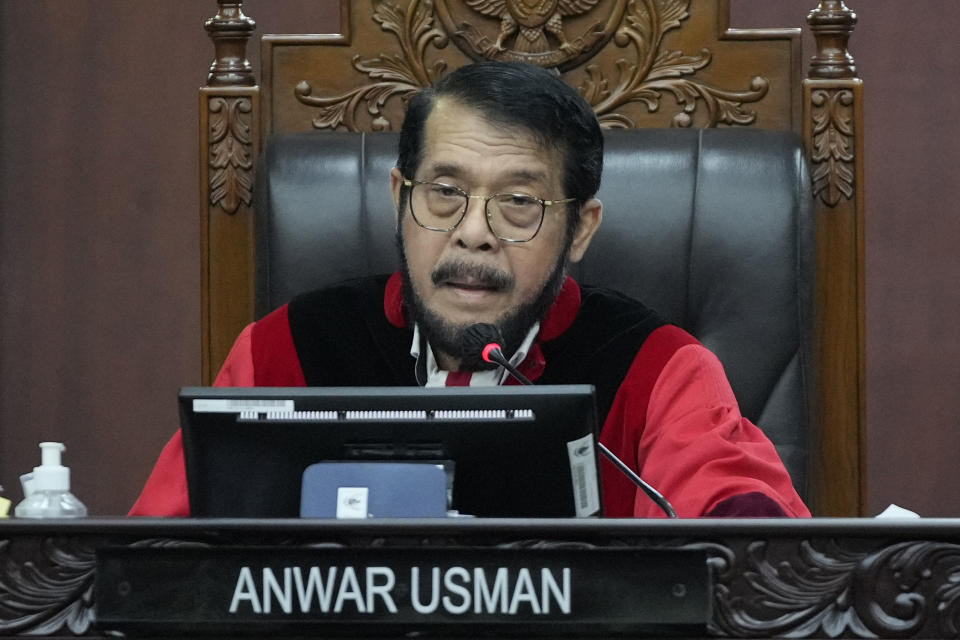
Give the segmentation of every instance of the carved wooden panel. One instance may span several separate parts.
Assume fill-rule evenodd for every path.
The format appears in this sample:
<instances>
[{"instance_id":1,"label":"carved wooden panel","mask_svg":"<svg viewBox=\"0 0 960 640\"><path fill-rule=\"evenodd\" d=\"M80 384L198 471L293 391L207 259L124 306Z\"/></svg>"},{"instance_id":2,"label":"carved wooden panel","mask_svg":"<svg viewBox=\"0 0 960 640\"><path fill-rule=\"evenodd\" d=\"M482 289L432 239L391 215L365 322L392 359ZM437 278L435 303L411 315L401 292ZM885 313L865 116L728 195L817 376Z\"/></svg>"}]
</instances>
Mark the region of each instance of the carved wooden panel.
<instances>
[{"instance_id":1,"label":"carved wooden panel","mask_svg":"<svg viewBox=\"0 0 960 640\"><path fill-rule=\"evenodd\" d=\"M782 555L784 549L775 549L768 541L758 540L750 543L733 562L742 574L737 584L720 584L715 594L716 614L714 624L723 635L746 637L898 637L957 637L960 625L960 589L952 578L960 568L960 545L949 542L914 540L864 548L863 541L835 539L797 541L790 558Z\"/></svg>"},{"instance_id":2,"label":"carved wooden panel","mask_svg":"<svg viewBox=\"0 0 960 640\"><path fill-rule=\"evenodd\" d=\"M699 549L706 552L712 588L712 612L708 630L709 637L884 638L956 638L960 632L960 526L957 521L890 522L846 520L796 523L769 521L543 521L407 522L386 520L361 522L261 521L85 521L65 532L62 523L0 525L0 636L77 636L97 633L95 611L96 549L104 546L213 548L227 546L246 549L291 547L354 548L429 548L442 563L445 548L580 549L606 548Z\"/></svg>"},{"instance_id":3,"label":"carved wooden panel","mask_svg":"<svg viewBox=\"0 0 960 640\"><path fill-rule=\"evenodd\" d=\"M252 200L254 159L251 131L252 106L249 97L232 97L216 96L209 99L209 129L208 133L210 184L210 204L221 208L227 213L234 214L241 204L250 205Z\"/></svg>"},{"instance_id":4,"label":"carved wooden panel","mask_svg":"<svg viewBox=\"0 0 960 640\"><path fill-rule=\"evenodd\" d=\"M854 112L853 108L854 94L850 89L841 88L829 90L817 89L811 92L813 131L811 162L812 166L814 195L830 206L835 206L842 198L851 199L854 193Z\"/></svg>"},{"instance_id":5,"label":"carved wooden panel","mask_svg":"<svg viewBox=\"0 0 960 640\"><path fill-rule=\"evenodd\" d=\"M257 87L203 87L200 93L200 143L201 151L200 180L204 196L200 204L202 244L203 252L201 322L203 344L202 359L202 374L205 382L211 383L238 332L253 316L254 231L252 206L255 160L259 151L259 123L257 117L259 95Z\"/></svg>"},{"instance_id":6,"label":"carved wooden panel","mask_svg":"<svg viewBox=\"0 0 960 640\"><path fill-rule=\"evenodd\" d=\"M66 538L27 538L13 539L5 536L0 541L0 625L0 635L50 635L66 632L73 635L84 635L91 629L93 617L93 590L95 559L94 549L85 540Z\"/></svg>"},{"instance_id":7,"label":"carved wooden panel","mask_svg":"<svg viewBox=\"0 0 960 640\"><path fill-rule=\"evenodd\" d=\"M822 0L807 17L818 47L811 61L809 78L804 80L804 137L816 200L817 291L816 296L815 360L817 364L817 449L813 463L815 506L817 515L846 515L862 513L866 501L865 315L864 246L863 87L847 45L858 16L841 0Z\"/></svg>"},{"instance_id":8,"label":"carved wooden panel","mask_svg":"<svg viewBox=\"0 0 960 640\"><path fill-rule=\"evenodd\" d=\"M604 127L751 125L777 129L799 129L799 30L731 31L727 29L728 4L721 0L559 0L550 2L526 0L373 0L369 6L350 5L348 35L332 40L328 37L265 37L264 76L271 89L264 121L266 132L318 128L375 131L399 128L405 101L420 88L434 83L443 73L474 60L484 58L522 61L556 69L592 103Z\"/></svg>"}]
</instances>

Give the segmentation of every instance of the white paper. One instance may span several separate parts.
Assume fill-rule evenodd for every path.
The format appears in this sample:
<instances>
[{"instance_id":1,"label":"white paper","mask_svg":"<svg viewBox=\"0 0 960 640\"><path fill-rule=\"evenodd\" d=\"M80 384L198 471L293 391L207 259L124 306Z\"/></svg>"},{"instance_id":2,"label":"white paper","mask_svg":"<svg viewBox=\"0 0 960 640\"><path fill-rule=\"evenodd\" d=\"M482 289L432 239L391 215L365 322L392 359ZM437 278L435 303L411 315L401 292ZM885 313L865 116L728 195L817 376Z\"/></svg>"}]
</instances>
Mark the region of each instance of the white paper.
<instances>
[{"instance_id":1,"label":"white paper","mask_svg":"<svg viewBox=\"0 0 960 640\"><path fill-rule=\"evenodd\" d=\"M366 519L368 516L368 499L369 491L368 487L338 487L337 498L336 519Z\"/></svg>"},{"instance_id":2,"label":"white paper","mask_svg":"<svg viewBox=\"0 0 960 640\"><path fill-rule=\"evenodd\" d=\"M876 516L876 518L920 518L920 515L914 512L891 503L885 510Z\"/></svg>"}]
</instances>

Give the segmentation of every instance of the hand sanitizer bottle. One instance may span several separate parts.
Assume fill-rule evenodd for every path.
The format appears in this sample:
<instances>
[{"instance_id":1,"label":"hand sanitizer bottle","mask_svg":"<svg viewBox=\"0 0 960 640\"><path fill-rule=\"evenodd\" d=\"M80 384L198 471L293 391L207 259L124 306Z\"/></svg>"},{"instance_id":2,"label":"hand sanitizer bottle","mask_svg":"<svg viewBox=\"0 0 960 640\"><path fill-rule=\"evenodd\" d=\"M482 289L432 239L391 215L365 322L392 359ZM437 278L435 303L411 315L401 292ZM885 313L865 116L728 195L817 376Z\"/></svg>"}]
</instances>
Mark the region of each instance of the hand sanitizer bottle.
<instances>
[{"instance_id":1,"label":"hand sanitizer bottle","mask_svg":"<svg viewBox=\"0 0 960 640\"><path fill-rule=\"evenodd\" d=\"M70 469L61 465L61 453L66 449L62 443L44 442L39 445L42 452L42 464L34 468L33 473L21 476L25 499L16 506L15 513L16 517L33 518L61 518L82 517L87 515L87 509L70 491Z\"/></svg>"}]
</instances>

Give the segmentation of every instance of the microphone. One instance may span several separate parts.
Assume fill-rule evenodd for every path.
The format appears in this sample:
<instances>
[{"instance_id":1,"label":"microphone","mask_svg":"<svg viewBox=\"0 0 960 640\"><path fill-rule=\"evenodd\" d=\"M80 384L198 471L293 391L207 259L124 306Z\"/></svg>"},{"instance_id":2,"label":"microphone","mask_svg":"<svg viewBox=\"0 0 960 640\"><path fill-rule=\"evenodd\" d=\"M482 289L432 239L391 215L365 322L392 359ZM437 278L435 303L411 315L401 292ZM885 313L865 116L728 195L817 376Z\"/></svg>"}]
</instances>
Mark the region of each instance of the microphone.
<instances>
[{"instance_id":1,"label":"microphone","mask_svg":"<svg viewBox=\"0 0 960 640\"><path fill-rule=\"evenodd\" d=\"M503 340L499 330L495 325L484 323L478 323L469 327L464 333L462 340L464 353L479 354L484 361L498 364L524 385L534 386L532 382L520 373L506 358L503 353L501 344ZM670 502L658 491L644 480L600 441L596 441L599 451L620 471L649 497L670 519L678 517Z\"/></svg>"},{"instance_id":2,"label":"microphone","mask_svg":"<svg viewBox=\"0 0 960 640\"><path fill-rule=\"evenodd\" d=\"M499 365L506 369L512 376L525 385L532 386L532 382L517 370L507 359L503 353L502 346L503 338L498 328L494 325L486 323L477 323L467 328L462 338L463 352L467 354L479 354L483 361Z\"/></svg>"}]
</instances>

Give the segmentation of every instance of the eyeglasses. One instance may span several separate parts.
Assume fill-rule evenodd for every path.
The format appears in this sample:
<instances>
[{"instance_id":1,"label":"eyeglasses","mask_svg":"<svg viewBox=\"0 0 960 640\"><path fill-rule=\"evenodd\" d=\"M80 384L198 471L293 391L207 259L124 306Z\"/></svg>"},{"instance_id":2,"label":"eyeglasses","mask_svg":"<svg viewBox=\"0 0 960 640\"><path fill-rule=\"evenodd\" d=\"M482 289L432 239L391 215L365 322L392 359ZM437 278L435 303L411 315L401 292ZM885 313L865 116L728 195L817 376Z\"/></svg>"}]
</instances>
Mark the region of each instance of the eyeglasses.
<instances>
[{"instance_id":1,"label":"eyeglasses","mask_svg":"<svg viewBox=\"0 0 960 640\"><path fill-rule=\"evenodd\" d=\"M526 242L532 240L540 231L547 206L574 202L575 198L556 200L544 200L530 195L513 193L495 193L488 196L471 195L456 186L435 182L404 179L403 184L410 191L410 210L416 223L425 229L447 233L457 228L464 218L470 199L483 199L487 224L493 234L501 240L508 242Z\"/></svg>"}]
</instances>

